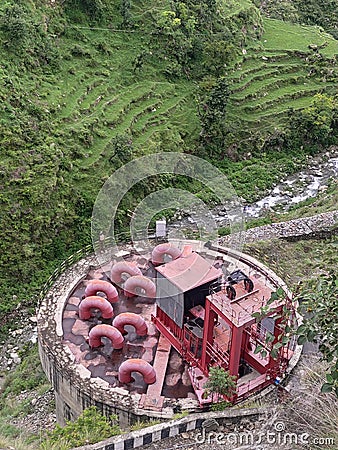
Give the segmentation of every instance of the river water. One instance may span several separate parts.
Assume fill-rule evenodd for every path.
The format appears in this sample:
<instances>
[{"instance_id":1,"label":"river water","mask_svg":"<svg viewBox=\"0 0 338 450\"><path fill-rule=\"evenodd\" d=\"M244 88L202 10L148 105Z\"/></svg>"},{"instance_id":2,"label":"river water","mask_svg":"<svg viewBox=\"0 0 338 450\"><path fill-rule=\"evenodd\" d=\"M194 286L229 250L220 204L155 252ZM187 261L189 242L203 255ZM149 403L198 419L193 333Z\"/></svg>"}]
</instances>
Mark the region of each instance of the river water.
<instances>
[{"instance_id":1,"label":"river water","mask_svg":"<svg viewBox=\"0 0 338 450\"><path fill-rule=\"evenodd\" d=\"M318 192L327 188L330 178L338 176L338 156L329 159L324 163L319 166L316 164L309 168L297 174L291 175L283 180L265 197L253 204L246 207L246 215L253 217L257 217L266 209L276 208L277 213L287 211L290 207L307 199L316 196Z\"/></svg>"}]
</instances>

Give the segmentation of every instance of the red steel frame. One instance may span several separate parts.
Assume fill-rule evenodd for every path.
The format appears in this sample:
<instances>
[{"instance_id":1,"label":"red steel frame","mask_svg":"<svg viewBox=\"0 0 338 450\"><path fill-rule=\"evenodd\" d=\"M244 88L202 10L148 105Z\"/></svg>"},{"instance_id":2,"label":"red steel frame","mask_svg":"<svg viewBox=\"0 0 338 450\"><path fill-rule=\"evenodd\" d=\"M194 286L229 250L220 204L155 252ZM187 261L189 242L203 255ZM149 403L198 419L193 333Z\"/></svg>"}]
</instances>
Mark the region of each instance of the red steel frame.
<instances>
[{"instance_id":1,"label":"red steel frame","mask_svg":"<svg viewBox=\"0 0 338 450\"><path fill-rule=\"evenodd\" d=\"M276 361L271 357L270 352L274 343L277 342L278 335L284 331L279 326L283 318L278 318L275 322L274 334L275 338L271 344L264 344L264 332L256 326L256 319L252 318L251 322L238 326L231 322L226 316L212 301L212 296L206 297L203 335L200 355L197 355L198 342L197 337L194 345L191 345L193 335L184 328L180 328L172 319L157 306L156 317L152 316L153 321L160 332L192 367L198 367L207 377L211 365L218 365L229 371L230 375L238 376L240 362L242 358L252 367L260 373L259 383L254 383L255 379L249 383L256 390L263 387L272 382L275 377L280 373L280 357ZM225 353L218 349L217 345L213 337L213 332L218 317L221 317L229 327L231 331L231 341L229 353ZM265 345L268 355L268 362L264 365L259 362L258 358L249 353L248 348L248 343L252 340L259 343ZM238 394L244 397L247 393L243 385L239 390ZM281 310L282 306L277 309Z\"/></svg>"}]
</instances>

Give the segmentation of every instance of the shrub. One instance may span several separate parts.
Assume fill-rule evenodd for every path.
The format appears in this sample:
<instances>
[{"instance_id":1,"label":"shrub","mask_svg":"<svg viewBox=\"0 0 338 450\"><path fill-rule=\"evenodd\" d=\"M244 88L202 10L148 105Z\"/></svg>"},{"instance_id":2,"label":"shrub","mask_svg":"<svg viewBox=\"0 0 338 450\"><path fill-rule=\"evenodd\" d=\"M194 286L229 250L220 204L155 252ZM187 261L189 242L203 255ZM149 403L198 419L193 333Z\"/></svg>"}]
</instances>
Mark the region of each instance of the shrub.
<instances>
[{"instance_id":1,"label":"shrub","mask_svg":"<svg viewBox=\"0 0 338 450\"><path fill-rule=\"evenodd\" d=\"M46 449L53 448L54 444L62 443L65 449L98 442L102 440L121 433L120 429L116 423L117 419L116 415L110 416L110 419L100 413L94 405L84 410L77 420L73 422L67 422L66 426L62 427L59 425L50 433L48 438L42 443L41 448Z\"/></svg>"},{"instance_id":2,"label":"shrub","mask_svg":"<svg viewBox=\"0 0 338 450\"><path fill-rule=\"evenodd\" d=\"M18 50L20 49L27 48L31 40L32 24L28 15L24 9L19 5L8 5L4 11L0 27L4 33L7 41L6 43L9 48Z\"/></svg>"},{"instance_id":3,"label":"shrub","mask_svg":"<svg viewBox=\"0 0 338 450\"><path fill-rule=\"evenodd\" d=\"M216 403L212 404L211 409L213 411L222 411L231 406L232 404L230 402L224 401L223 401Z\"/></svg>"},{"instance_id":4,"label":"shrub","mask_svg":"<svg viewBox=\"0 0 338 450\"><path fill-rule=\"evenodd\" d=\"M236 390L236 377L231 375L230 375L229 371L227 371L220 367L212 367L210 370L208 379L204 386L205 391L209 396L209 393L216 394L217 400L219 396L225 396L228 398L232 398Z\"/></svg>"},{"instance_id":5,"label":"shrub","mask_svg":"<svg viewBox=\"0 0 338 450\"><path fill-rule=\"evenodd\" d=\"M147 427L153 426L161 423L161 421L160 420L156 420L144 421L141 420L141 421L134 423L136 424L131 425L130 430L133 431L141 430Z\"/></svg>"}]
</instances>

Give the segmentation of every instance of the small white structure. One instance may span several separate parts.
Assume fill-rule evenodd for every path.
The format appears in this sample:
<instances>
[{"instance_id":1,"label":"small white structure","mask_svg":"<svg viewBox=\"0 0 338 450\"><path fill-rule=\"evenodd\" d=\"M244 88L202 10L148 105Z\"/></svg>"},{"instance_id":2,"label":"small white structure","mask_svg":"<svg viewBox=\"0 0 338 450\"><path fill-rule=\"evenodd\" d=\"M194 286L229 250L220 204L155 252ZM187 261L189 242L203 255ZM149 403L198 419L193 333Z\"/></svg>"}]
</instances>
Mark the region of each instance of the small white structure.
<instances>
[{"instance_id":1,"label":"small white structure","mask_svg":"<svg viewBox=\"0 0 338 450\"><path fill-rule=\"evenodd\" d=\"M166 220L164 217L164 219L156 221L156 230L155 232L156 238L165 237L166 237Z\"/></svg>"}]
</instances>

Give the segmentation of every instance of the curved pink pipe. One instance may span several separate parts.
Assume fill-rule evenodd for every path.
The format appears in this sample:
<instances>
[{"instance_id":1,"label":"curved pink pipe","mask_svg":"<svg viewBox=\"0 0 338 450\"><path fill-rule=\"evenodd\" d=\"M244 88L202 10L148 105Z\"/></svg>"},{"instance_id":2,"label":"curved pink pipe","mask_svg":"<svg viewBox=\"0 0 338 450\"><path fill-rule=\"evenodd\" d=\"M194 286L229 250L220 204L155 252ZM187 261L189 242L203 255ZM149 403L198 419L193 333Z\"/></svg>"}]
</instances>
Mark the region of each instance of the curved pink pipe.
<instances>
[{"instance_id":1,"label":"curved pink pipe","mask_svg":"<svg viewBox=\"0 0 338 450\"><path fill-rule=\"evenodd\" d=\"M131 383L131 372L137 372L142 374L144 379L145 383L150 384L155 383L156 379L156 374L154 369L149 363L144 360L140 359L128 359L121 364L119 371L118 378L121 383Z\"/></svg>"},{"instance_id":2,"label":"curved pink pipe","mask_svg":"<svg viewBox=\"0 0 338 450\"><path fill-rule=\"evenodd\" d=\"M127 325L131 325L135 328L136 332L139 336L143 336L147 335L148 330L147 325L143 317L134 313L126 312L120 314L114 318L113 322L113 326L119 330L122 334L125 333L124 326Z\"/></svg>"},{"instance_id":3,"label":"curved pink pipe","mask_svg":"<svg viewBox=\"0 0 338 450\"><path fill-rule=\"evenodd\" d=\"M118 284L122 282L122 278L121 277L122 273L126 273L130 275L131 276L142 275L142 274L141 270L137 267L136 263L124 261L120 261L115 264L112 268L111 274L111 278L114 283Z\"/></svg>"},{"instance_id":4,"label":"curved pink pipe","mask_svg":"<svg viewBox=\"0 0 338 450\"><path fill-rule=\"evenodd\" d=\"M132 296L137 295L137 288L142 288L145 292L145 296L152 298L156 297L156 286L151 280L146 277L142 275L134 276L127 279L124 285L124 294L128 297Z\"/></svg>"},{"instance_id":5,"label":"curved pink pipe","mask_svg":"<svg viewBox=\"0 0 338 450\"><path fill-rule=\"evenodd\" d=\"M89 319L91 316L91 308L96 308L100 310L103 318L106 319L110 318L114 315L112 306L107 299L97 296L89 296L82 300L79 306L79 315L80 319L85 320Z\"/></svg>"},{"instance_id":6,"label":"curved pink pipe","mask_svg":"<svg viewBox=\"0 0 338 450\"><path fill-rule=\"evenodd\" d=\"M92 328L89 333L89 345L92 347L98 347L103 344L100 337L106 337L110 339L112 343L114 349L121 349L124 343L124 339L122 335L119 330L112 326L104 324L100 324Z\"/></svg>"},{"instance_id":7,"label":"curved pink pipe","mask_svg":"<svg viewBox=\"0 0 338 450\"><path fill-rule=\"evenodd\" d=\"M102 280L95 280L95 279L89 281L86 288L84 293L85 297L92 296L97 294L97 292L102 292L106 294L107 298L110 303L116 303L118 300L118 293L115 287L110 283L106 281Z\"/></svg>"},{"instance_id":8,"label":"curved pink pipe","mask_svg":"<svg viewBox=\"0 0 338 450\"><path fill-rule=\"evenodd\" d=\"M172 257L173 261L174 260L180 257L182 253L178 248L174 246L170 243L165 243L157 245L153 250L152 253L151 260L154 265L158 265L163 263L164 261L164 255L168 255Z\"/></svg>"}]
</instances>

